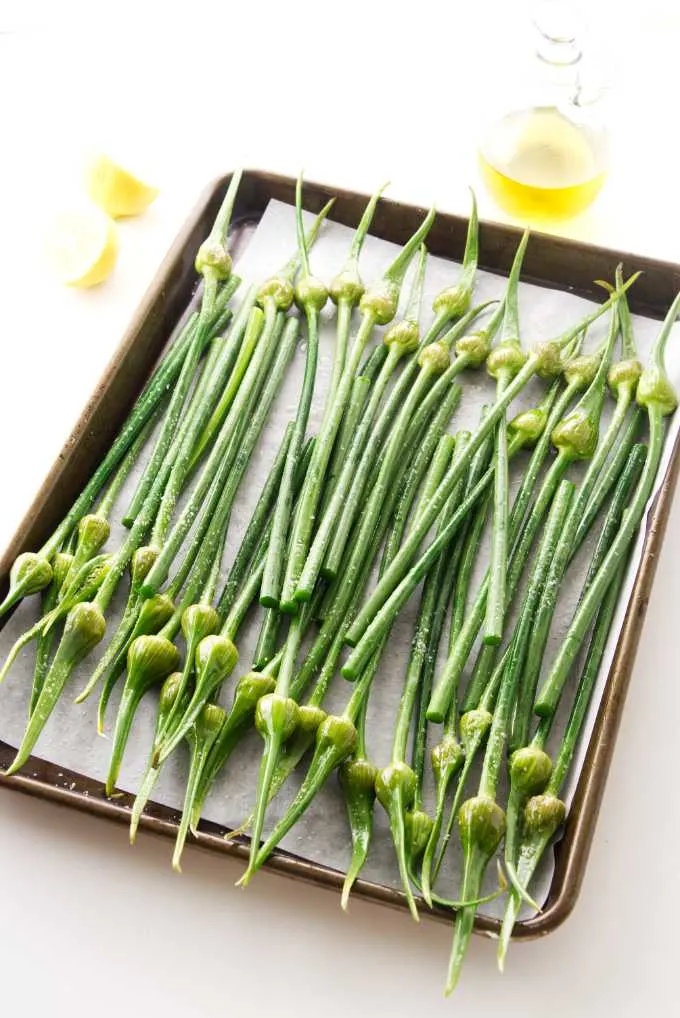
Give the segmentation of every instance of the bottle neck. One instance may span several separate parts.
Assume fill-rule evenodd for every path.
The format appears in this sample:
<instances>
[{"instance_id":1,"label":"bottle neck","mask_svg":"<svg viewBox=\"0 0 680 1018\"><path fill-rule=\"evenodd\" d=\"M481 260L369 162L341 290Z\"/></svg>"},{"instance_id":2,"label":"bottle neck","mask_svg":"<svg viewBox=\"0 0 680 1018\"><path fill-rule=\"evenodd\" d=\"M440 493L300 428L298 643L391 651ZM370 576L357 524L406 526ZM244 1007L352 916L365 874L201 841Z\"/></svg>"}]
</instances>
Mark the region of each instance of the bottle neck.
<instances>
[{"instance_id":1,"label":"bottle neck","mask_svg":"<svg viewBox=\"0 0 680 1018\"><path fill-rule=\"evenodd\" d=\"M582 50L578 37L578 13L573 4L567 0L537 0L533 9L533 23L536 31L535 44L535 57L538 63L539 74L546 84L563 93L563 98L576 103L580 87L580 77Z\"/></svg>"}]
</instances>

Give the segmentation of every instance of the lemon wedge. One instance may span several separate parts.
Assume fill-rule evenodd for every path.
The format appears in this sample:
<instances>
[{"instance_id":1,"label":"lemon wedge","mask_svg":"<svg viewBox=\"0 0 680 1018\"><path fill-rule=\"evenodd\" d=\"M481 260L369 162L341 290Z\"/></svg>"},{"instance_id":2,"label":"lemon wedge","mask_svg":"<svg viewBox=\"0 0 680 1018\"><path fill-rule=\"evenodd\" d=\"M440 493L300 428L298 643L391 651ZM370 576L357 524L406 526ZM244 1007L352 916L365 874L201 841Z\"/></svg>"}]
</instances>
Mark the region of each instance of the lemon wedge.
<instances>
[{"instance_id":1,"label":"lemon wedge","mask_svg":"<svg viewBox=\"0 0 680 1018\"><path fill-rule=\"evenodd\" d=\"M83 288L93 286L104 281L111 273L117 260L118 248L117 228L112 219L94 205L85 205L62 213L55 218L48 232L46 240L46 253L48 262L55 276L66 285Z\"/></svg>"},{"instance_id":2,"label":"lemon wedge","mask_svg":"<svg viewBox=\"0 0 680 1018\"><path fill-rule=\"evenodd\" d=\"M97 205L113 218L138 215L144 211L158 195L158 190L146 184L102 153L95 157L90 163L87 169L85 182L87 194Z\"/></svg>"}]
</instances>

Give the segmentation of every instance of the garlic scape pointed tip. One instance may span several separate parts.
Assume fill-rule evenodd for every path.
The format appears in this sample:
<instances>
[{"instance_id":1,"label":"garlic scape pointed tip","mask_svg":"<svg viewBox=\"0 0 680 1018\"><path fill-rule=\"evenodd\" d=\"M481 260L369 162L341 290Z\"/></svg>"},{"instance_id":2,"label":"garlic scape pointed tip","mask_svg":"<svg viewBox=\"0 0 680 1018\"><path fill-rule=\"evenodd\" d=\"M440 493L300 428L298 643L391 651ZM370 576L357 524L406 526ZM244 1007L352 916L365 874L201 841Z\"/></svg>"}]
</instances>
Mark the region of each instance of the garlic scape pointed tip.
<instances>
[{"instance_id":1,"label":"garlic scape pointed tip","mask_svg":"<svg viewBox=\"0 0 680 1018\"><path fill-rule=\"evenodd\" d=\"M178 830L172 860L172 866L175 872L181 873L181 859L190 827L192 814L199 787L199 783L204 763L226 719L225 711L216 704L207 704L200 713L194 725L190 766L182 812L182 817Z\"/></svg>"},{"instance_id":2,"label":"garlic scape pointed tip","mask_svg":"<svg viewBox=\"0 0 680 1018\"><path fill-rule=\"evenodd\" d=\"M418 922L418 912L409 877L409 865L405 815L411 808L414 801L416 785L416 775L408 765L401 761L396 761L379 771L376 781L376 796L387 813L398 863L402 886L412 917Z\"/></svg>"}]
</instances>

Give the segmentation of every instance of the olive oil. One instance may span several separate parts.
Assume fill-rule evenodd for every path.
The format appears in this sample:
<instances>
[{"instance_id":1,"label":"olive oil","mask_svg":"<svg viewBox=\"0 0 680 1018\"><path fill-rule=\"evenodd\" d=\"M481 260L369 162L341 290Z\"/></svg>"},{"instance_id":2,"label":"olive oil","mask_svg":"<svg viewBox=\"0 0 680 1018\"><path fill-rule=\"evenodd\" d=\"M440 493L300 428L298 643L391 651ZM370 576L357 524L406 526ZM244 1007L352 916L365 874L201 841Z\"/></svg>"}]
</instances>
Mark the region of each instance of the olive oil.
<instances>
[{"instance_id":1,"label":"olive oil","mask_svg":"<svg viewBox=\"0 0 680 1018\"><path fill-rule=\"evenodd\" d=\"M482 143L479 152L480 171L487 188L500 206L512 215L528 223L571 218L588 207L600 191L606 176L604 152L598 132L567 117L555 107L536 107L508 113L500 119Z\"/></svg>"}]
</instances>

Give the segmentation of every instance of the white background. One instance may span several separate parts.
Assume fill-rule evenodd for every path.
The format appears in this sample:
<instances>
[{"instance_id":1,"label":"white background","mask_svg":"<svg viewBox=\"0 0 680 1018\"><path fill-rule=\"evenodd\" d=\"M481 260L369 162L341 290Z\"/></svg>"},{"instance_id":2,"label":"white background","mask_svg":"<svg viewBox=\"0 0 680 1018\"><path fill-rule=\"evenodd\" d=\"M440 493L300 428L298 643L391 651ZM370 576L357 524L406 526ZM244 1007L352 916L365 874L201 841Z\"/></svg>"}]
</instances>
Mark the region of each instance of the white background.
<instances>
[{"instance_id":1,"label":"white background","mask_svg":"<svg viewBox=\"0 0 680 1018\"><path fill-rule=\"evenodd\" d=\"M0 0L0 268L2 283L2 351L0 543L8 540L108 361L159 261L204 184L223 170L243 164L294 173L303 165L308 177L368 191L389 177L393 196L458 212L467 207L466 184L475 183L474 132L482 108L514 79L507 57L519 40L526 4L489 1L476 3L269 3L185 5L181 18L170 18L168 4L5 4ZM263 874L246 893L233 888L240 866L191 851L181 878L169 871L168 844L143 837L131 852L124 830L5 791L0 794L0 896L3 926L0 1000L9 1013L85 1016L219 1014L250 1008L253 1015L362 1015L461 1014L519 1016L632 1016L673 1013L680 887L676 736L680 707L677 612L680 504L672 514L581 899L568 924L542 942L515 946L504 978L495 973L493 944L474 939L455 1001L440 999L450 937L448 929L355 902L345 917L333 895ZM600 2L595 36L612 84L613 164L609 183L594 208L563 231L572 236L679 261L676 138L680 20L670 1L639 4ZM121 255L115 274L104 287L88 293L62 292L44 272L40 256L43 221L77 190L79 167L91 148L106 148L158 182L163 194L145 217L121 226ZM503 217L480 191L481 215Z\"/></svg>"}]
</instances>

